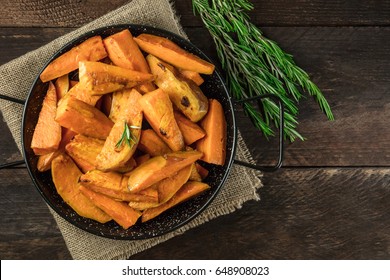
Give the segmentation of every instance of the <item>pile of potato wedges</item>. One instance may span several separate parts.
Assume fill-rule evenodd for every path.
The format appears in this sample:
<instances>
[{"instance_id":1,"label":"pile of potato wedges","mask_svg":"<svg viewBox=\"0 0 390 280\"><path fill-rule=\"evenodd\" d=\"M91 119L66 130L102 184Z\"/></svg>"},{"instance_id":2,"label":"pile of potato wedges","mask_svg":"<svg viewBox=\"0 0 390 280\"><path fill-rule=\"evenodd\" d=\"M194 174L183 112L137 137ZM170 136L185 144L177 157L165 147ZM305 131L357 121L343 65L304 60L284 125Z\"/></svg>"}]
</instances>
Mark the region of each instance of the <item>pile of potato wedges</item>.
<instances>
[{"instance_id":1,"label":"pile of potato wedges","mask_svg":"<svg viewBox=\"0 0 390 280\"><path fill-rule=\"evenodd\" d=\"M38 171L51 173L56 190L63 200L81 216L103 223L113 220L126 230L140 220L144 222L154 218L166 210L209 189L209 185L203 182L209 173L202 165L201 161L224 166L226 154L226 121L222 106L218 100L209 98L201 89L204 80L202 75L211 75L214 71L214 65L185 50L167 38L146 34L134 36L126 29L107 37L93 36L50 62L40 75L41 81L49 85L42 106L30 146L38 157Z\"/></svg>"}]
</instances>

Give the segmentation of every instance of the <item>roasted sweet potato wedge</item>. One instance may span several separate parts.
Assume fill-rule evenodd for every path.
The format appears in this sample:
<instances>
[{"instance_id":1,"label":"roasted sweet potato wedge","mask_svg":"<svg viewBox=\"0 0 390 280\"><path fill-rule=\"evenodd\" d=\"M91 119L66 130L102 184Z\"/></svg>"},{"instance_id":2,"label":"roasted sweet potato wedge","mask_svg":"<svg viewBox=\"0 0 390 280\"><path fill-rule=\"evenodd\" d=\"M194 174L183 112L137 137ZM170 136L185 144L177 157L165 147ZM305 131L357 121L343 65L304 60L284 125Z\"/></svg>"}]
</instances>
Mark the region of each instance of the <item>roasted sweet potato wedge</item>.
<instances>
[{"instance_id":1,"label":"roasted sweet potato wedge","mask_svg":"<svg viewBox=\"0 0 390 280\"><path fill-rule=\"evenodd\" d=\"M183 137L174 117L172 104L170 100L168 95L161 89L157 89L157 90L144 94L140 100L140 104L145 116L145 117L154 130L167 145L174 151L183 150L184 146L184 142Z\"/></svg>"},{"instance_id":2,"label":"roasted sweet potato wedge","mask_svg":"<svg viewBox=\"0 0 390 280\"><path fill-rule=\"evenodd\" d=\"M135 41L133 39L131 32L127 29L107 37L103 41L105 46L109 57L114 64L120 67L145 73L150 73L149 67L143 55ZM144 93L155 90L155 86L149 82L139 86L140 90Z\"/></svg>"},{"instance_id":3,"label":"roasted sweet potato wedge","mask_svg":"<svg viewBox=\"0 0 390 280\"><path fill-rule=\"evenodd\" d=\"M226 142L227 132L226 121L222 105L215 99L210 99L209 113L205 117L200 123L201 127L206 131L206 136L198 141L196 144L196 149L204 154L201 160L210 163L219 165L223 165L225 161L226 155Z\"/></svg>"},{"instance_id":4,"label":"roasted sweet potato wedge","mask_svg":"<svg viewBox=\"0 0 390 280\"><path fill-rule=\"evenodd\" d=\"M120 202L102 194L93 191L81 185L79 190L93 203L114 219L115 221L125 229L126 229L135 224L140 216L142 216L140 212L135 210L129 206L124 202Z\"/></svg>"},{"instance_id":5,"label":"roasted sweet potato wedge","mask_svg":"<svg viewBox=\"0 0 390 280\"><path fill-rule=\"evenodd\" d=\"M143 154L143 155L136 157L135 160L137 164L137 166L138 166L150 159L151 155L150 157L150 154ZM139 149L139 145L140 145L139 143L138 147ZM142 139L142 136L141 137Z\"/></svg>"},{"instance_id":6,"label":"roasted sweet potato wedge","mask_svg":"<svg viewBox=\"0 0 390 280\"><path fill-rule=\"evenodd\" d=\"M194 181L189 181L181 187L173 197L165 203L153 208L146 209L142 214L142 223L152 219L156 217L163 212L174 206L191 198L209 189L210 187L208 184L200 182Z\"/></svg>"},{"instance_id":7,"label":"roasted sweet potato wedge","mask_svg":"<svg viewBox=\"0 0 390 280\"><path fill-rule=\"evenodd\" d=\"M91 170L95 169L95 161L97 156L102 149L104 144L104 140L99 139L86 136L81 134L77 134L71 142L66 145L65 149L68 155L72 157L72 158L84 174L85 173Z\"/></svg>"},{"instance_id":8,"label":"roasted sweet potato wedge","mask_svg":"<svg viewBox=\"0 0 390 280\"><path fill-rule=\"evenodd\" d=\"M68 95L73 97L90 105L94 107L101 98L101 96L97 95L93 95L89 92L90 91L84 87L82 83L78 83L68 91Z\"/></svg>"},{"instance_id":9,"label":"roasted sweet potato wedge","mask_svg":"<svg viewBox=\"0 0 390 280\"><path fill-rule=\"evenodd\" d=\"M72 130L77 133L96 138L105 140L108 136L113 126L113 122L100 111L94 107L71 96L67 96L61 99L58 106L55 120L62 126Z\"/></svg>"},{"instance_id":10,"label":"roasted sweet potato wedge","mask_svg":"<svg viewBox=\"0 0 390 280\"><path fill-rule=\"evenodd\" d=\"M199 85L203 84L204 80L200 74L196 72L188 70L179 69L180 74L186 78L193 81L197 86L201 86Z\"/></svg>"},{"instance_id":11,"label":"roasted sweet potato wedge","mask_svg":"<svg viewBox=\"0 0 390 280\"><path fill-rule=\"evenodd\" d=\"M57 100L60 100L69 90L69 79L68 74L66 74L56 79L55 84L57 96Z\"/></svg>"},{"instance_id":12,"label":"roasted sweet potato wedge","mask_svg":"<svg viewBox=\"0 0 390 280\"><path fill-rule=\"evenodd\" d=\"M140 140L138 145L138 149L145 153L151 155L149 156L154 156L163 155L172 152L172 151L169 147L156 133L153 129L145 129L147 130L142 130Z\"/></svg>"},{"instance_id":13,"label":"roasted sweet potato wedge","mask_svg":"<svg viewBox=\"0 0 390 280\"><path fill-rule=\"evenodd\" d=\"M63 199L69 205L81 216L95 220L104 223L112 219L109 216L97 207L86 197L80 192L80 187L78 183L79 179L82 174L76 165L70 157L63 153L62 153L52 160L52 166L51 171L54 184L58 193Z\"/></svg>"},{"instance_id":14,"label":"roasted sweet potato wedge","mask_svg":"<svg viewBox=\"0 0 390 280\"><path fill-rule=\"evenodd\" d=\"M141 34L134 39L139 46L142 50L159 58L179 68L196 72L204 74L212 74L215 68L214 65L204 60L193 54L186 51L170 40L162 37L149 34Z\"/></svg>"},{"instance_id":15,"label":"roasted sweet potato wedge","mask_svg":"<svg viewBox=\"0 0 390 280\"><path fill-rule=\"evenodd\" d=\"M92 95L101 95L123 89L128 89L146 82L150 82L154 80L154 76L151 74L127 69L120 67L99 62L81 61L79 64L79 77L80 83L88 89Z\"/></svg>"},{"instance_id":16,"label":"roasted sweet potato wedge","mask_svg":"<svg viewBox=\"0 0 390 280\"><path fill-rule=\"evenodd\" d=\"M56 157L61 153L58 149L57 151L51 152L51 153L39 156L37 164L37 168L40 172L44 172L48 170L50 170L51 166L52 160Z\"/></svg>"},{"instance_id":17,"label":"roasted sweet potato wedge","mask_svg":"<svg viewBox=\"0 0 390 280\"><path fill-rule=\"evenodd\" d=\"M200 126L188 119L180 113L175 111L174 114L175 119L183 136L185 144L190 145L200 139L204 137L206 134L205 132Z\"/></svg>"},{"instance_id":18,"label":"roasted sweet potato wedge","mask_svg":"<svg viewBox=\"0 0 390 280\"><path fill-rule=\"evenodd\" d=\"M208 101L206 97L198 86L190 80L183 78L179 73L177 69L165 62L152 55L148 55L147 60L150 66L152 72L156 77L155 82L158 87L168 94L170 99L183 114L193 122L197 122L204 117L208 109Z\"/></svg>"},{"instance_id":19,"label":"roasted sweet potato wedge","mask_svg":"<svg viewBox=\"0 0 390 280\"><path fill-rule=\"evenodd\" d=\"M161 204L166 202L188 181L191 174L192 166L194 164L191 164L178 171L177 173L169 177L162 180L156 184L157 189L159 194L159 203Z\"/></svg>"},{"instance_id":20,"label":"roasted sweet potato wedge","mask_svg":"<svg viewBox=\"0 0 390 280\"><path fill-rule=\"evenodd\" d=\"M67 74L72 71L77 69L79 66L79 61L97 61L102 59L106 57L107 53L103 44L102 38L99 36L95 36L88 39L79 45L74 47L69 51L63 54L59 57L52 61L44 70L41 74L40 78L42 82L46 82Z\"/></svg>"},{"instance_id":21,"label":"roasted sweet potato wedge","mask_svg":"<svg viewBox=\"0 0 390 280\"><path fill-rule=\"evenodd\" d=\"M49 87L43 102L42 106L34 132L32 138L31 147L36 155L42 155L50 153L55 151L58 149L61 139L61 127L55 120L57 109L57 97L56 90L54 84L50 82Z\"/></svg>"},{"instance_id":22,"label":"roasted sweet potato wedge","mask_svg":"<svg viewBox=\"0 0 390 280\"><path fill-rule=\"evenodd\" d=\"M168 154L164 156L157 156L150 159L133 170L129 175L128 185L129 191L135 193L141 190L149 187L163 179L171 176L183 168L193 163L202 157L202 153L197 151L187 151L183 152L176 152Z\"/></svg>"},{"instance_id":23,"label":"roasted sweet potato wedge","mask_svg":"<svg viewBox=\"0 0 390 280\"><path fill-rule=\"evenodd\" d=\"M80 177L80 184L94 191L108 196L114 199L119 201L123 201L148 202L152 202L154 203L158 201L158 194L153 194L149 192L142 192L135 194L129 192L127 186L127 182L128 178L116 172L104 172L97 170L93 170L88 172Z\"/></svg>"},{"instance_id":24,"label":"roasted sweet potato wedge","mask_svg":"<svg viewBox=\"0 0 390 280\"><path fill-rule=\"evenodd\" d=\"M137 147L140 137L143 116L139 101L142 97L140 93L134 89L129 92L125 93L122 103L123 110L119 116L104 144L103 148L96 159L96 168L102 170L115 170L125 164L133 155ZM130 138L128 141L124 140L121 142L122 137Z\"/></svg>"}]
</instances>

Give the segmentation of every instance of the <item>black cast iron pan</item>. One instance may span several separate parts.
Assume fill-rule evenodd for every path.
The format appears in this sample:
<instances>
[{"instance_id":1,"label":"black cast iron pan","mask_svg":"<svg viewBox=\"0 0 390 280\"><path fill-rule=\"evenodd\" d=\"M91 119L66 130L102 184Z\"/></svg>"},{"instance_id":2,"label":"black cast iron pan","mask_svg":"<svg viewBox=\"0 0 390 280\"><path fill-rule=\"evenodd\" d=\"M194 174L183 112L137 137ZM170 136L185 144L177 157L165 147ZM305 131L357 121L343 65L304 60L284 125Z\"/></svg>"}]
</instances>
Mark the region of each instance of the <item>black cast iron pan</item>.
<instances>
[{"instance_id":1,"label":"black cast iron pan","mask_svg":"<svg viewBox=\"0 0 390 280\"><path fill-rule=\"evenodd\" d=\"M151 238L165 234L179 228L197 216L211 203L225 183L231 169L233 162L259 170L274 171L280 167L282 162L283 142L282 133L280 133L280 142L279 159L276 166L266 168L239 161L234 159L237 142L237 131L233 104L250 100L232 101L221 75L216 70L211 76L204 75L205 83L200 87L207 97L217 99L223 106L227 123L227 145L226 164L222 166L203 164L209 171L209 175L205 181L211 186L210 190L193 199L187 201L163 213L159 216L145 223L139 222L126 230L113 221L103 224L80 216L64 202L58 194L52 181L50 170L42 173L37 170L37 158L30 147L34 129L36 125L43 100L48 87L48 83L42 83L38 75L32 86L29 94L24 104L24 108L22 128L22 143L24 159L30 175L38 191L50 206L56 212L64 219L81 229L96 235L109 238L131 240ZM104 27L87 33L67 44L51 58L42 70L54 59L92 36L101 35L103 38L125 29L129 29L133 36L145 33L166 37L188 51L206 60L211 61L204 53L191 43L180 36L164 30L148 26L128 24ZM281 120L283 128L283 108L281 102L277 100L281 109ZM266 95L261 98L275 98L274 96ZM6 98L11 101L21 102L10 98Z\"/></svg>"}]
</instances>

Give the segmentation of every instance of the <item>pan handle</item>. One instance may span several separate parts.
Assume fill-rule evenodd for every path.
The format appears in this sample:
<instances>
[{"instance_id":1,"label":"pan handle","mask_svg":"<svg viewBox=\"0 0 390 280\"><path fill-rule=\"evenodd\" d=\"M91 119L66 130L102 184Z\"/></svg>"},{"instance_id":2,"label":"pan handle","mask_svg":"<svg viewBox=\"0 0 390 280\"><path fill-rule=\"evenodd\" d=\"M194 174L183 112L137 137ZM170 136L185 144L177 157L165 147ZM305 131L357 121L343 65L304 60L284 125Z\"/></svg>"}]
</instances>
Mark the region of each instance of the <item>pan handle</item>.
<instances>
[{"instance_id":1,"label":"pan handle","mask_svg":"<svg viewBox=\"0 0 390 280\"><path fill-rule=\"evenodd\" d=\"M235 163L242 166L251 168L256 170L268 172L273 172L277 170L282 166L284 150L284 139L283 135L284 119L284 108L282 100L278 96L271 94L267 94L259 96L252 97L239 100L235 100L235 103L241 104L246 102L265 99L265 98L269 98L278 103L280 123L279 128L279 149L278 160L275 166L260 166L256 164L253 164L235 159L234 162Z\"/></svg>"},{"instance_id":2,"label":"pan handle","mask_svg":"<svg viewBox=\"0 0 390 280\"><path fill-rule=\"evenodd\" d=\"M0 164L0 169L9 168L20 165L24 164L26 162L23 160L17 160L17 161L5 163ZM17 104L24 105L26 101L12 97L6 95L0 94L0 99L3 99Z\"/></svg>"}]
</instances>

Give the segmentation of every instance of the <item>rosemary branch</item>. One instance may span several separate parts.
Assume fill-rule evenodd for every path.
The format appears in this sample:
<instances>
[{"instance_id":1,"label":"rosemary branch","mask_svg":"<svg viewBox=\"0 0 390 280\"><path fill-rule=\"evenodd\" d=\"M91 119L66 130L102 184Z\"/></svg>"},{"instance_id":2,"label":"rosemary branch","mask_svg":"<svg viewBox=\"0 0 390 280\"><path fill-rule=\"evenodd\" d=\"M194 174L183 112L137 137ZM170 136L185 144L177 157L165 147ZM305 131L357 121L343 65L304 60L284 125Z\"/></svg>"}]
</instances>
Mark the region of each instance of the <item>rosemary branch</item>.
<instances>
[{"instance_id":1,"label":"rosemary branch","mask_svg":"<svg viewBox=\"0 0 390 280\"><path fill-rule=\"evenodd\" d=\"M215 43L218 56L222 66L226 73L226 80L234 98L238 100L245 98L267 94L274 94L282 100L285 108L284 137L293 142L297 138L304 140L303 136L296 130L298 110L297 104L303 96L302 91L314 97L321 109L330 121L334 119L332 112L328 103L319 88L310 80L309 75L295 64L291 55L286 53L274 42L264 36L260 29L250 22L247 12L253 9L253 5L247 0L192 0L194 12L200 16L205 26L209 31ZM261 104L261 110L257 109L250 103L244 103L244 110L256 127L261 130L266 137L275 135L271 125L279 128L279 108L273 100L265 98Z\"/></svg>"},{"instance_id":2,"label":"rosemary branch","mask_svg":"<svg viewBox=\"0 0 390 280\"><path fill-rule=\"evenodd\" d=\"M135 129L141 129L140 127L136 126L129 126L125 120L124 123L124 130L120 139L116 144L115 146L116 148L120 148L124 142L130 147L133 145L130 143L137 144L138 140L132 133L130 128Z\"/></svg>"}]
</instances>

